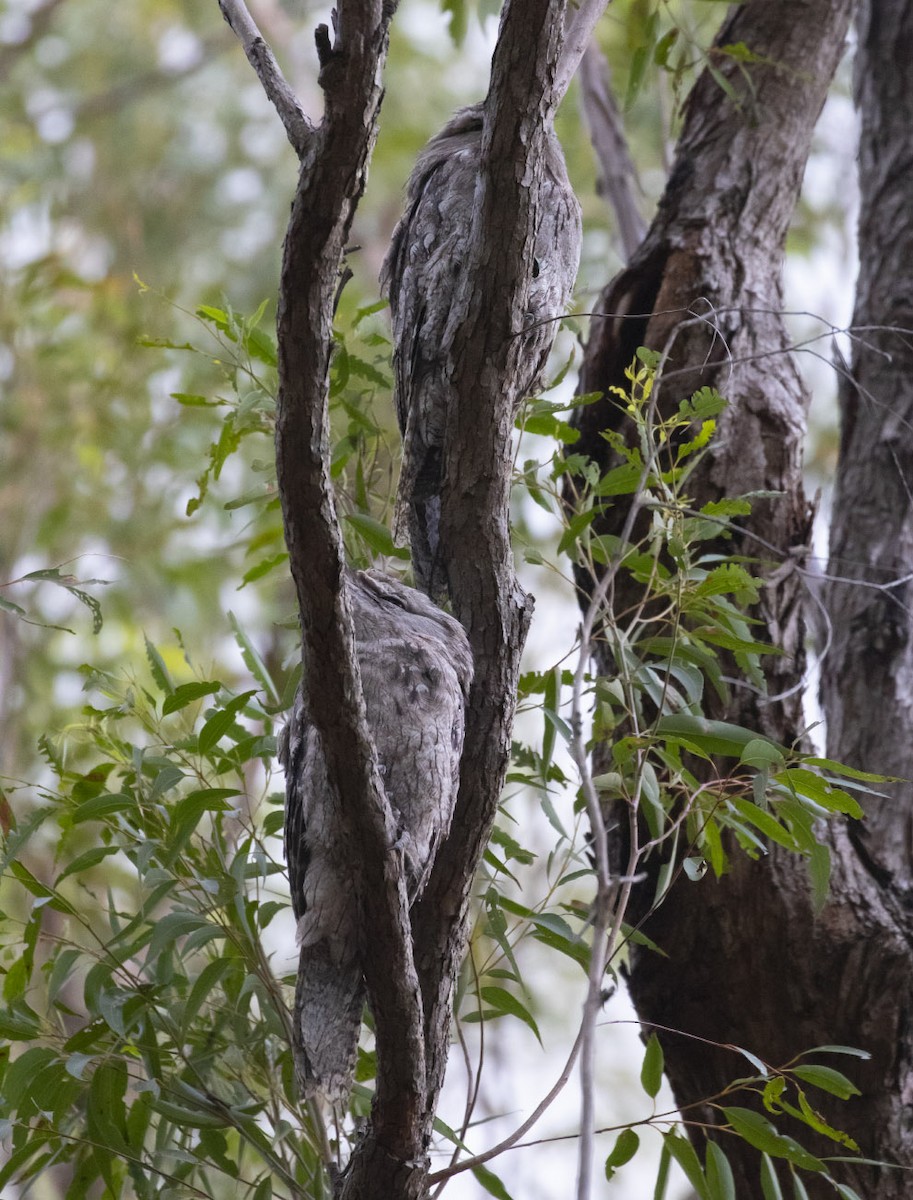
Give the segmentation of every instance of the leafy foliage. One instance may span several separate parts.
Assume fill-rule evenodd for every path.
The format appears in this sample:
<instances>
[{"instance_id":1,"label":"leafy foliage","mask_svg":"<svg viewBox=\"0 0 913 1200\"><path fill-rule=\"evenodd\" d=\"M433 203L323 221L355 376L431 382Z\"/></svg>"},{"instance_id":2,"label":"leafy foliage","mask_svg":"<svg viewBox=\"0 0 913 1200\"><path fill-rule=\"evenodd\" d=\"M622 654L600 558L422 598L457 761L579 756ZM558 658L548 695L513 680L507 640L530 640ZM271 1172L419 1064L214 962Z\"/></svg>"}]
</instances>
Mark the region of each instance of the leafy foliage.
<instances>
[{"instance_id":1,"label":"leafy foliage","mask_svg":"<svg viewBox=\"0 0 913 1200\"><path fill-rule=\"evenodd\" d=\"M324 1195L327 1132L296 1098L289 1047L290 917L279 849L282 797L270 790L274 719L289 705L293 680L279 681L234 617L232 635L255 685L237 692L178 658L145 639L146 665L129 676L86 666L82 721L43 745L53 781L41 786L39 804L10 819L4 850L3 1002L0 1031L16 1052L4 1059L0 1087L11 1154L0 1181L36 1179L54 1163L67 1162L82 1191L100 1180L109 1195ZM809 859L819 904L826 894L827 862L815 831L821 816L860 813L851 791L879 781L704 715L704 696L726 691L721 656L729 653L763 687L765 647L752 637L750 609L758 594L750 563L720 553L729 522L748 511L750 497L691 509L688 476L711 440L723 399L705 388L659 424L651 402L659 363L643 351L629 372L630 391L620 396L633 437L608 434L621 462L603 475L571 452L522 468L539 504L565 516L560 552L588 570L621 570L643 590L644 603L627 627L603 613L601 626L617 670L612 676L586 675L586 694L593 709L591 744L611 745L611 768L593 780L605 800L643 811L651 836L641 855L662 855L656 904L678 870L698 882L706 865L722 874L734 848L759 856L770 839ZM559 801L571 782L562 752L577 718L567 708L573 673L560 665L522 678L521 700L542 712L539 744L517 744L509 784L535 793L555 835L542 899L529 899L538 853L525 846L507 795L479 879L476 927L457 1003L463 1025L516 1020L540 1043L542 1036L521 956L526 937L586 972L591 960L587 890L592 876L579 811L568 828ZM390 469L384 433L370 414L376 396L389 382L385 342L365 325L377 307L357 312L352 328L337 334L332 370L333 465L355 561L393 550L385 524ZM226 392L215 397L176 391L178 405L221 414L192 512L213 502L213 489L245 442L272 432L275 350L259 321L207 304L195 316L216 338ZM854 1151L852 1140L819 1115L810 1088L845 1100L855 1092L851 1081L831 1067L804 1059L774 1070L748 1055L761 1071L714 1099L728 1130L757 1148L769 1191L780 1159L793 1171L827 1172L828 1167L756 1110L729 1101L738 1093L755 1094L770 1117L787 1118ZM711 1146L704 1165L664 1113L647 1119L664 1130L663 1163L678 1162L701 1196L725 1196L730 1171L721 1145ZM252 508L248 549L264 552L276 522L275 485L266 466L256 499L245 486L222 505ZM622 497L650 514L646 537L625 544L596 534L599 511ZM568 428L551 401L538 399L519 420L539 435L562 439ZM650 1036L641 1076L645 1095L655 1101L664 1069L661 1043ZM638 1153L634 1128L622 1133L605 1162L609 1178ZM361 1051L353 1111L364 1111L376 1065L371 1051ZM628 940L652 944L619 915L611 970ZM477 1181L493 1195L509 1194L488 1167L474 1166ZM578 492L573 513L558 504L562 483ZM692 763L715 763L711 784L699 782ZM438 1129L459 1147L465 1144L472 1108L461 1131ZM158 348L200 356L191 343Z\"/></svg>"},{"instance_id":2,"label":"leafy foliage","mask_svg":"<svg viewBox=\"0 0 913 1200\"><path fill-rule=\"evenodd\" d=\"M273 923L287 908L277 837L282 822L281 797L268 791L274 748L272 713L249 691L233 696L214 680L175 683L158 650L149 644L152 686L87 671L94 702L83 709L84 725L68 734L85 740L96 755L89 771L70 771L62 745L48 747L57 783L42 789L43 805L9 831L4 853L6 911L16 911L22 924L6 922L0 1030L20 1050L2 1074L2 1094L12 1152L0 1181L31 1179L56 1162L68 1161L82 1194L98 1178L112 1195L322 1195L323 1180L318 1131L297 1104L288 1041L288 939L278 953L267 950Z\"/></svg>"},{"instance_id":3,"label":"leafy foliage","mask_svg":"<svg viewBox=\"0 0 913 1200\"><path fill-rule=\"evenodd\" d=\"M258 110L241 56L216 56L204 5L60 5L50 40L28 43L2 82L11 124L2 192L13 232L49 222L50 240L24 264L4 263L0 353L7 457L0 552L18 578L1 580L0 609L43 626L21 649L30 713L4 710L6 751L18 734L30 788L13 781L1 796L0 1139L9 1151L0 1182L34 1180L59 1163L71 1169L71 1194L249 1196L326 1195L324 1132L293 1095L287 1033L292 937L277 837L283 818L270 780L273 722L290 701L296 678L277 666L289 649L274 622L291 607L271 455L276 353L262 304L248 316L219 298L227 288L242 307L271 290L286 192L276 181L288 150L265 104ZM699 394L674 427L653 429L648 403L655 365L641 358L624 398L640 440L606 476L572 453L524 465L521 484L537 506L564 521L559 572L572 562L594 571L615 563L670 608L666 616L634 631L607 628L619 674L587 677L593 744L616 744L601 794L640 806L653 822L651 854L697 881L705 869L725 872L731 854L779 841L808 860L817 903L824 903L829 868L816 821L829 813L857 814L855 795L879 782L704 716L706 696L723 690L726 652L763 687L765 648L752 639L753 564L713 558L728 523L749 512L751 497L688 511L687 473L710 439L718 396ZM584 973L589 965L591 868L583 843L583 815L565 800L577 783L566 759L572 674L563 662L524 677L521 700L542 725L534 744L517 743L506 797L479 882L471 954L459 987L463 1023L515 1022L532 1047L544 1029L523 953L526 938ZM406 558L389 536L391 475L388 347L363 281L343 294L331 368L332 466L352 562ZM643 145L662 141L653 106L641 104L655 75L666 76L677 98L705 57L703 31L718 5L619 0L604 36ZM816 1111L815 1089L845 1099L853 1085L815 1060L775 1069L755 1061L758 1072L721 1099L734 1137L744 1103L765 1108L758 1169L766 1195L787 1170L798 1198L804 1164L782 1152L796 1122L853 1149ZM399 186L427 129L414 97L419 47L402 38L386 104L387 120L375 166ZM122 581L106 590L102 636L70 659L53 632L79 625L44 598L61 594L100 627L98 582L70 575L70 560L98 547L125 566ZM662 1113L649 1120L667 1133L660 1175L677 1160L701 1195L728 1196L725 1151L713 1142L702 1165ZM600 507L641 497L654 508L651 538L623 548L593 534ZM527 432L570 444L576 436L563 402L539 397L522 415ZM547 855L531 845L512 799L519 790L536 796L555 840ZM253 242L229 197L237 170L264 179ZM166 311L132 283L133 272L206 300ZM250 622L221 618L224 591L243 586L257 614ZM166 66L173 35L187 36L202 54L190 71ZM640 1149L633 1127L620 1133L605 1170L621 1170ZM91 701L75 715L65 687L80 656ZM466 36L475 7L469 0L445 0L456 41ZM369 1104L374 1056L361 1051L356 1113ZM43 131L47 114L75 122L74 135L59 141ZM474 1178L492 1195L509 1194L493 1171L477 1165ZM580 492L574 514L566 519L558 490L569 479ZM179 622L194 653L164 642L161 630ZM615 968L629 942L650 940L622 921ZM715 786L701 790L693 766L714 761ZM715 62L750 62L751 48L732 46ZM657 1055L652 1049L646 1098L655 1098ZM438 1130L459 1146L468 1133ZM530 544L531 563L551 557ZM38 724L44 764L34 761ZM157 46L163 70L148 72Z\"/></svg>"}]
</instances>

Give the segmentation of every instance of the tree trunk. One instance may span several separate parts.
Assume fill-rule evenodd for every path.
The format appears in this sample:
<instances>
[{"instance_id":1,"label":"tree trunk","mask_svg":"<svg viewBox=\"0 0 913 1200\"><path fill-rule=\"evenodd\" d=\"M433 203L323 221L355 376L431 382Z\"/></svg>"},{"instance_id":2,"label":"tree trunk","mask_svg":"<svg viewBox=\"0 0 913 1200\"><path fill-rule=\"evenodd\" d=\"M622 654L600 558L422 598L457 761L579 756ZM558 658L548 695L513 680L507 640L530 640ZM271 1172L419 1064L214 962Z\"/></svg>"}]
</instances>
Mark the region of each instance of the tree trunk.
<instances>
[{"instance_id":1,"label":"tree trunk","mask_svg":"<svg viewBox=\"0 0 913 1200\"><path fill-rule=\"evenodd\" d=\"M712 454L688 485L696 501L759 490L784 493L756 504L735 552L765 560L758 635L784 651L765 665L772 701L743 685L713 715L756 729L788 745L802 733L801 687L804 674L801 572L811 525L800 476L807 398L788 350L780 287L784 245L818 114L843 49L851 8L850 0L749 0L726 19L715 46L743 43L762 60L740 65L712 50L711 61L740 99L734 104L707 70L689 99L675 164L655 221L630 265L605 289L587 348L580 392L603 391L624 383L623 373L639 344L669 351L660 405L673 407L698 386L715 385L729 401ZM714 1123L720 1117L706 1101L734 1078L751 1073L729 1042L780 1066L815 1045L838 1043L865 1047L873 1060L854 1075L864 1095L838 1111L819 1105L837 1126L849 1127L866 1155L913 1162L899 1119L908 1086L908 1021L898 997L910 995L910 957L905 928L893 914L897 898L880 888L841 827L832 830L832 894L822 914L814 915L804 864L776 846L759 862L734 851L730 874L694 884L681 877L645 928L667 956L638 950L631 963L630 989L641 1020L679 1032L662 1034L668 1075L687 1119ZM882 557L868 560L895 573L911 532L885 535L887 495L853 479L847 495L857 511L867 495L879 494ZM882 486L898 492L892 509L908 520L909 505L893 443L903 417L883 411ZM834 1171L866 1196L899 1197L909 1188L902 1174L849 1164ZM582 410L582 449L610 466L599 430L620 423L614 406L604 402ZM878 87L900 87L900 65L890 85L888 63L904 63L910 47L885 18L882 47L863 48L879 66ZM733 1166L738 1196L760 1196L757 1151L730 1137L723 1144ZM910 261L910 221L899 219L900 189L885 215L897 270ZM862 695L872 719L885 722L885 705L871 705L861 670L846 666L858 682L847 718L856 722ZM884 691L909 697L909 667L890 675L884 649ZM876 103L897 106L898 147L910 126L910 108L883 94ZM648 915L654 890L648 880L632 897L635 916ZM910 324L885 300L867 314L897 324ZM607 519L607 532L618 533L626 515L620 505ZM846 592L856 604L885 600L883 593ZM871 420L858 434L860 453L871 452ZM880 296L897 296L896 280L886 286L876 267ZM906 842L894 835L895 856L908 863ZM867 556L840 541L840 553L855 561ZM832 1155L840 1148L822 1141L815 1150ZM832 673L842 669L844 659L832 650ZM895 752L887 766L910 770ZM852 755L838 739L834 748L844 760ZM880 749L866 761L884 767ZM861 386L880 389L870 374ZM816 1180L803 1176L811 1195Z\"/></svg>"},{"instance_id":2,"label":"tree trunk","mask_svg":"<svg viewBox=\"0 0 913 1200\"><path fill-rule=\"evenodd\" d=\"M850 826L846 857L851 857L860 886L885 910L877 924L855 927L861 943L871 939L859 963L883 989L878 1012L861 1012L864 1032L856 1040L872 1052L872 1093L865 1098L865 1124L872 1131L862 1148L874 1157L912 1164L913 1144L908 1112L913 1081L913 1040L908 1001L913 985L910 904L913 878L913 651L909 602L913 539L913 342L913 214L908 196L912 161L913 85L908 66L913 49L913 4L908 0L867 0L859 6L855 89L862 122L859 154L861 202L859 230L860 271L857 285L852 364L841 385L841 440L831 533L831 553L825 601L832 627L831 644L823 662L822 697L828 724L828 754L856 767L900 776L903 782L878 788L885 797L868 797L865 822ZM908 1196L909 1182L896 1170L878 1182L878 1197Z\"/></svg>"}]
</instances>

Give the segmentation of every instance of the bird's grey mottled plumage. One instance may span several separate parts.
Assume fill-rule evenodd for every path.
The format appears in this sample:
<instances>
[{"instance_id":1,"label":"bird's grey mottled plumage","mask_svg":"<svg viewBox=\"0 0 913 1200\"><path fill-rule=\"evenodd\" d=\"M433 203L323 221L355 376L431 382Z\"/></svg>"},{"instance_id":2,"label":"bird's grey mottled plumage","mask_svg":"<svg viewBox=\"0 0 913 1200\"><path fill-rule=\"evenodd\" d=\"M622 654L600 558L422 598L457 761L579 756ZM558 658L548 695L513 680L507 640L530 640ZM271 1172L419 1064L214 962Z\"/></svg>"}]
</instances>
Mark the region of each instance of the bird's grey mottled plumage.
<instances>
[{"instance_id":1,"label":"bird's grey mottled plumage","mask_svg":"<svg viewBox=\"0 0 913 1200\"><path fill-rule=\"evenodd\" d=\"M459 111L422 151L407 185L407 207L394 232L381 275L381 287L390 299L394 344L395 406L404 444L402 470L397 501L396 535L399 540L409 531L416 584L435 599L446 596L446 576L438 551L443 439L450 396L450 349L454 331L449 319L472 221L480 159L483 121L481 104ZM527 310L524 316L524 374L518 379L516 396L523 398L538 387L561 317L569 303L579 263L581 235L580 208L569 182L561 145L550 128L545 139L545 161L536 197L537 225Z\"/></svg>"},{"instance_id":2,"label":"bird's grey mottled plumage","mask_svg":"<svg viewBox=\"0 0 913 1200\"><path fill-rule=\"evenodd\" d=\"M424 888L439 845L449 830L458 787L465 703L472 677L472 655L462 627L419 592L377 572L350 572L347 577L367 719L383 774L385 791L398 825L397 847L403 856L410 901L414 901ZM301 688L280 743L280 757L286 772L285 844L294 913L298 921L300 956L294 1016L296 1070L304 1096L320 1095L333 1103L345 1097L351 1085L364 1000L358 908L349 859L344 852L340 799L330 786L319 735L308 716Z\"/></svg>"}]
</instances>

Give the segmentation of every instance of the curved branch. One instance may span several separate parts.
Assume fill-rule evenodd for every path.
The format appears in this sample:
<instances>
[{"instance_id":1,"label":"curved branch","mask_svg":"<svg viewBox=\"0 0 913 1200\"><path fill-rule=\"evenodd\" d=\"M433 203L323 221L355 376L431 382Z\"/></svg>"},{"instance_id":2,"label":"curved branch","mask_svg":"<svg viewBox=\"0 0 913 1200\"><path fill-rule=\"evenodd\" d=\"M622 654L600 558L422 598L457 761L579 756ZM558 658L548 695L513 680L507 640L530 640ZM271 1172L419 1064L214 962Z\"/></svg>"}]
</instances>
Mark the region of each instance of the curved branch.
<instances>
[{"instance_id":1,"label":"curved branch","mask_svg":"<svg viewBox=\"0 0 913 1200\"><path fill-rule=\"evenodd\" d=\"M267 96L274 106L284 125L289 141L299 157L303 156L314 130L293 90L286 80L270 48L261 34L243 0L217 0L224 19L240 41L247 57L259 79Z\"/></svg>"}]
</instances>

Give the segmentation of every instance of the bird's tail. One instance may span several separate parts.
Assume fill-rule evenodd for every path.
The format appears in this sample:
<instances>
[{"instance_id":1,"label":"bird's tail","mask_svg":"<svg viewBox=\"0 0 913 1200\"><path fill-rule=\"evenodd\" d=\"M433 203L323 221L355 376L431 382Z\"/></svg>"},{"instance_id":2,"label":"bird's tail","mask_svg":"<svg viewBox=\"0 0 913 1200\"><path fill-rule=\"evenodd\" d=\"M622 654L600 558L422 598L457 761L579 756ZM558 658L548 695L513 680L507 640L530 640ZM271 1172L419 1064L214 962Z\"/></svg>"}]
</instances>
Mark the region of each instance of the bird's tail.
<instances>
[{"instance_id":1,"label":"bird's tail","mask_svg":"<svg viewBox=\"0 0 913 1200\"><path fill-rule=\"evenodd\" d=\"M360 965L354 953L343 962L332 955L327 940L301 947L295 999L293 1048L298 1086L304 1098L319 1096L332 1104L344 1102L352 1086L365 993Z\"/></svg>"}]
</instances>

